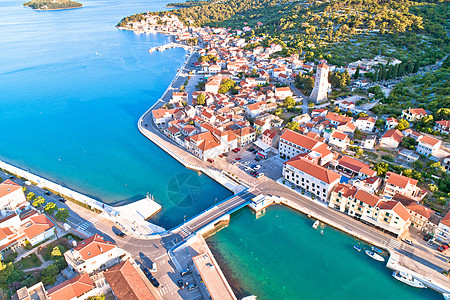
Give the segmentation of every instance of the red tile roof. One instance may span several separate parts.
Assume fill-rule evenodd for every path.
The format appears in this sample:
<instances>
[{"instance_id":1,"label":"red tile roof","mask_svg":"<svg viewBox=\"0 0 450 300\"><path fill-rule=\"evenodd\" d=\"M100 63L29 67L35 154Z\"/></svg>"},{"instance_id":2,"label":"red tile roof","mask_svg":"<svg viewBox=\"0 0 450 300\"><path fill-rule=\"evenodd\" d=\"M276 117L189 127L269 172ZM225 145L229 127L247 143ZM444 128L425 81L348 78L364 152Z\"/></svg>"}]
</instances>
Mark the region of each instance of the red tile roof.
<instances>
[{"instance_id":1,"label":"red tile roof","mask_svg":"<svg viewBox=\"0 0 450 300\"><path fill-rule=\"evenodd\" d=\"M340 179L341 175L333 171L327 169L314 163L313 163L306 159L299 156L295 156L295 157L289 160L284 163L293 167L299 170L328 184L332 183Z\"/></svg>"},{"instance_id":2,"label":"red tile roof","mask_svg":"<svg viewBox=\"0 0 450 300\"><path fill-rule=\"evenodd\" d=\"M441 223L449 227L450 227L450 211L449 211L440 222Z\"/></svg>"},{"instance_id":3,"label":"red tile roof","mask_svg":"<svg viewBox=\"0 0 450 300\"><path fill-rule=\"evenodd\" d=\"M101 254L109 251L118 246L109 241L105 241L100 235L96 234L84 240L77 245L73 250L78 251L82 259L86 260L94 257Z\"/></svg>"},{"instance_id":4,"label":"red tile roof","mask_svg":"<svg viewBox=\"0 0 450 300\"><path fill-rule=\"evenodd\" d=\"M395 212L399 217L405 221L407 221L411 218L410 214L407 210L400 202L394 201L380 201L377 206L382 210L391 210Z\"/></svg>"},{"instance_id":5,"label":"red tile roof","mask_svg":"<svg viewBox=\"0 0 450 300\"><path fill-rule=\"evenodd\" d=\"M156 299L142 279L135 268L129 260L128 260L109 269L109 270L103 273L114 294L118 300L154 300Z\"/></svg>"},{"instance_id":6,"label":"red tile roof","mask_svg":"<svg viewBox=\"0 0 450 300\"><path fill-rule=\"evenodd\" d=\"M408 183L414 186L416 186L418 181L414 179L407 177L391 172L387 172L386 175L388 185L389 184L403 188L407 188L406 187Z\"/></svg>"},{"instance_id":7,"label":"red tile roof","mask_svg":"<svg viewBox=\"0 0 450 300\"><path fill-rule=\"evenodd\" d=\"M69 280L63 282L48 290L47 292L51 300L69 300L78 297L95 288L95 286L87 273L76 276L76 277Z\"/></svg>"},{"instance_id":8,"label":"red tile roof","mask_svg":"<svg viewBox=\"0 0 450 300\"><path fill-rule=\"evenodd\" d=\"M374 195L372 195L363 190L358 190L355 195L354 198L363 202L373 207L376 206L380 198Z\"/></svg>"},{"instance_id":9,"label":"red tile roof","mask_svg":"<svg viewBox=\"0 0 450 300\"><path fill-rule=\"evenodd\" d=\"M50 219L49 219L44 215L36 215L38 216L33 216L30 218L31 226L27 227L28 222L25 226L24 232L28 238L29 239L31 239L48 230L56 226L55 225Z\"/></svg>"},{"instance_id":10,"label":"red tile roof","mask_svg":"<svg viewBox=\"0 0 450 300\"><path fill-rule=\"evenodd\" d=\"M387 138L392 138L399 143L402 141L403 137L404 136L402 132L397 129L389 129L382 137L382 139Z\"/></svg>"},{"instance_id":11,"label":"red tile roof","mask_svg":"<svg viewBox=\"0 0 450 300\"><path fill-rule=\"evenodd\" d=\"M294 144L300 146L309 150L313 150L314 148L318 146L323 143L299 133L287 129L282 135L281 138Z\"/></svg>"},{"instance_id":12,"label":"red tile roof","mask_svg":"<svg viewBox=\"0 0 450 300\"><path fill-rule=\"evenodd\" d=\"M20 186L16 184L11 181L7 180L7 181L1 183L0 186L0 198L1 198L9 194L21 189L21 186Z\"/></svg>"},{"instance_id":13,"label":"red tile roof","mask_svg":"<svg viewBox=\"0 0 450 300\"><path fill-rule=\"evenodd\" d=\"M419 143L424 143L429 145L434 146L439 143L442 142L438 139L427 136L423 136L419 141Z\"/></svg>"}]
</instances>

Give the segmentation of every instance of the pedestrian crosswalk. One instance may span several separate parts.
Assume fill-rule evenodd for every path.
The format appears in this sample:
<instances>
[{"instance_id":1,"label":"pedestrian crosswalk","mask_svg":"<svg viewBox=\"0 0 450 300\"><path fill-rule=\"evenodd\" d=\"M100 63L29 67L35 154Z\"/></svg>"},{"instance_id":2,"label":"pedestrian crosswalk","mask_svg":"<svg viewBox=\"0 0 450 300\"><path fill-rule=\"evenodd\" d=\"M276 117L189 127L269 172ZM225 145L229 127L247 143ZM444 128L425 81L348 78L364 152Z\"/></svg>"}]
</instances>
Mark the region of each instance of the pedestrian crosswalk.
<instances>
[{"instance_id":1,"label":"pedestrian crosswalk","mask_svg":"<svg viewBox=\"0 0 450 300\"><path fill-rule=\"evenodd\" d=\"M178 287L172 282L165 282L157 289L157 293L162 297L165 295L169 294L173 294L174 291L178 290Z\"/></svg>"},{"instance_id":2,"label":"pedestrian crosswalk","mask_svg":"<svg viewBox=\"0 0 450 300\"><path fill-rule=\"evenodd\" d=\"M185 238L185 237L189 236L192 232L190 229L186 227L182 227L180 230L180 233L181 237Z\"/></svg>"},{"instance_id":3,"label":"pedestrian crosswalk","mask_svg":"<svg viewBox=\"0 0 450 300\"><path fill-rule=\"evenodd\" d=\"M95 218L96 217L91 217L90 219L84 220L80 222L75 223L73 222L69 222L73 224L70 224L81 229L87 231L89 230L89 228L96 226L94 225L100 222L101 221Z\"/></svg>"},{"instance_id":4,"label":"pedestrian crosswalk","mask_svg":"<svg viewBox=\"0 0 450 300\"><path fill-rule=\"evenodd\" d=\"M402 249L403 245L401 242L391 239L389 242L389 247L398 249Z\"/></svg>"}]
</instances>

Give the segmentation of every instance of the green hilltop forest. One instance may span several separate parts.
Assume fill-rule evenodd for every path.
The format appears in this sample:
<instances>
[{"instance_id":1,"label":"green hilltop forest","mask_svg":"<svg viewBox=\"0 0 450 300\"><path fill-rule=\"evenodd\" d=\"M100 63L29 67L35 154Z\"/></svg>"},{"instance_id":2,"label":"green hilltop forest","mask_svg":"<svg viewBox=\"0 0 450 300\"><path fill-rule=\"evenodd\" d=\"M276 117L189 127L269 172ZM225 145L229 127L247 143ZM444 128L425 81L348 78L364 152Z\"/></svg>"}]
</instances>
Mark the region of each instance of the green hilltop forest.
<instances>
[{"instance_id":1,"label":"green hilltop forest","mask_svg":"<svg viewBox=\"0 0 450 300\"><path fill-rule=\"evenodd\" d=\"M81 3L69 0L33 0L22 4L27 7L31 7L32 9L47 10L67 9L72 8L77 8L82 7Z\"/></svg>"},{"instance_id":2,"label":"green hilltop forest","mask_svg":"<svg viewBox=\"0 0 450 300\"><path fill-rule=\"evenodd\" d=\"M191 1L184 3L171 3L170 7L181 7L173 10L156 13L160 15L175 14L186 24L198 26L230 27L234 29L241 29L247 25L252 29L241 36L249 39L255 36L265 36L283 41L286 47L282 54L287 55L293 52L303 53L306 60L315 60L325 58L332 64L340 66L362 58L369 58L380 55L406 60L419 61L421 66L431 64L445 56L450 50L449 40L447 33L449 29L450 7L448 0L425 0L421 1L399 0L330 0L326 1L310 0L293 1L289 0L213 0L209 1ZM125 26L129 22L143 19L144 14L137 14L120 20L119 26Z\"/></svg>"}]
</instances>

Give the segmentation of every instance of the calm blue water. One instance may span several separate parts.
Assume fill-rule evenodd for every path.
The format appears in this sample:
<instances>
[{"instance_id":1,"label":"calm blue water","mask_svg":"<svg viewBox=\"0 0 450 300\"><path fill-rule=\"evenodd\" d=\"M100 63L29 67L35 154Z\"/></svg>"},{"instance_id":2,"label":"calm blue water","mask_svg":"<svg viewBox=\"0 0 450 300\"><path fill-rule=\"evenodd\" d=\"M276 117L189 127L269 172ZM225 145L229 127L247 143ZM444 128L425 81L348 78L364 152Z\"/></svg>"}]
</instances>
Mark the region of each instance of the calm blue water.
<instances>
[{"instance_id":1,"label":"calm blue water","mask_svg":"<svg viewBox=\"0 0 450 300\"><path fill-rule=\"evenodd\" d=\"M1 0L0 8L0 158L108 203L123 203L143 198L147 193L153 194L157 202L163 205L163 210L153 219L157 224L170 227L212 205L216 198L220 200L230 196L229 192L204 175L187 170L140 134L136 126L138 118L160 97L184 60L185 51L181 49L172 49L159 53L148 54L147 50L152 46L163 44L168 40L167 36L159 34L147 35L117 30L114 26L124 16L149 10L161 10L166 1L155 0L151 1L127 0L83 1L85 8L70 10L39 12L22 7L22 0ZM182 194L189 194L189 198L182 198Z\"/></svg>"},{"instance_id":2,"label":"calm blue water","mask_svg":"<svg viewBox=\"0 0 450 300\"><path fill-rule=\"evenodd\" d=\"M386 263L381 263L370 258L365 253L354 250L353 245L358 244L367 250L370 246L361 241L331 227L321 224L322 236L319 231L312 228L313 220L284 206L274 206L268 208L265 215L257 219L250 209L243 209L232 215L229 227L223 229L207 239L207 241L238 296L256 295L258 300L273 299L332 299L336 300L359 299L415 299L442 299L442 295L430 289L419 289L411 287L392 278L392 272L385 267Z\"/></svg>"}]
</instances>

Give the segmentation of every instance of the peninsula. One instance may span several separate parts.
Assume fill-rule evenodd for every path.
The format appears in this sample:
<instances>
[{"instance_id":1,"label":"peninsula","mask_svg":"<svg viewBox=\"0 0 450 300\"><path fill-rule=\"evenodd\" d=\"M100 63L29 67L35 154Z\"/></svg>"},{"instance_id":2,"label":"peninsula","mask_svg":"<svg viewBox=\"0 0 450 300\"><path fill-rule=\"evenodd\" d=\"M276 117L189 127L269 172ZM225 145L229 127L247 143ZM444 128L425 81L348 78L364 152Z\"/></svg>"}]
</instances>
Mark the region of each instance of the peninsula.
<instances>
[{"instance_id":1,"label":"peninsula","mask_svg":"<svg viewBox=\"0 0 450 300\"><path fill-rule=\"evenodd\" d=\"M67 0L31 0L33 1L25 2L23 5L26 7L30 7L35 10L59 10L66 9L79 8L83 6L81 3L75 1Z\"/></svg>"}]
</instances>

